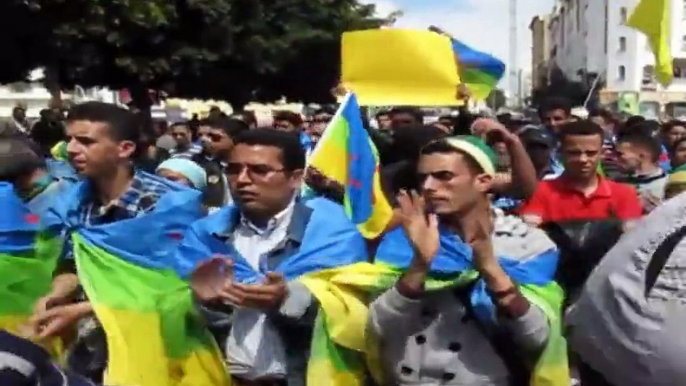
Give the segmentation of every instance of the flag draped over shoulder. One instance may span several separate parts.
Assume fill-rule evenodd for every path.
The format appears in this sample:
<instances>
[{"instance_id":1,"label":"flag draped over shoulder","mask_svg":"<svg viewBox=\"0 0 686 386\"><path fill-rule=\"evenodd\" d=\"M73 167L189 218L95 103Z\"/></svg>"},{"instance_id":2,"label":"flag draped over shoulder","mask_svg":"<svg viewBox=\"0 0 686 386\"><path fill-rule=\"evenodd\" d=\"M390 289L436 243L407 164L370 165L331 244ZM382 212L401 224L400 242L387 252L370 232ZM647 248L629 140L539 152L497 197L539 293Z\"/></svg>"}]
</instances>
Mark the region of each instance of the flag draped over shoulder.
<instances>
[{"instance_id":1,"label":"flag draped over shoulder","mask_svg":"<svg viewBox=\"0 0 686 386\"><path fill-rule=\"evenodd\" d=\"M31 212L21 199L15 194L14 187L8 183L0 182L0 329L4 329L14 333L18 333L18 327L27 322L33 311L36 301L42 296L46 295L51 289L52 277L61 249L61 241L57 236L42 228L39 223L40 219L36 214Z\"/></svg>"},{"instance_id":2,"label":"flag draped over shoulder","mask_svg":"<svg viewBox=\"0 0 686 386\"><path fill-rule=\"evenodd\" d=\"M386 235L378 249L375 264L363 263L322 272L306 277L302 280L319 299L326 318L315 333L313 354L337 359L334 369L347 369L350 379L355 379L349 384L364 385L364 374L359 371L362 360L379 383L383 381L378 352L378 345L371 336L365 334L368 315L367 301L394 285L408 267L413 253L409 243L402 230L398 229ZM530 258L523 260L500 255L501 265L512 279L520 285L520 289L529 301L541 308L550 321L550 335L545 349L533 369L531 386L555 386L570 385L565 341L561 333L561 307L563 296L561 289L553 280L559 254L551 241L548 248L530 252ZM485 283L480 279L471 262L472 251L457 236L441 231L441 245L426 284L427 291L445 288L472 285L471 300L475 315L483 323L487 325L495 320L494 306L486 292Z\"/></svg>"},{"instance_id":3,"label":"flag draped over shoulder","mask_svg":"<svg viewBox=\"0 0 686 386\"><path fill-rule=\"evenodd\" d=\"M670 47L671 0L642 0L635 9L628 21L627 25L645 34L652 50L655 56L655 62L656 76L662 85L666 87L673 81L673 59Z\"/></svg>"},{"instance_id":4,"label":"flag draped over shoulder","mask_svg":"<svg viewBox=\"0 0 686 386\"><path fill-rule=\"evenodd\" d=\"M176 260L175 250L189 224L203 216L200 193L171 184L172 190L161 197L152 211L140 217L103 225L87 226L79 221L78 207L89 190L87 182L82 182L65 195L51 214L63 224L73 243L73 252L80 282L107 336L108 350L108 367L105 378L106 384L152 386L223 386L229 384L219 351L194 306L190 289L187 284L178 274L180 265Z\"/></svg>"},{"instance_id":5,"label":"flag draped over shoulder","mask_svg":"<svg viewBox=\"0 0 686 386\"><path fill-rule=\"evenodd\" d=\"M334 181L345 187L345 205L348 216L358 227L361 233L367 238L375 238L383 232L392 217L392 209L381 188L381 183L379 171L379 156L377 151L362 123L361 113L356 96L350 92L345 98L310 157L308 161L308 167L316 169L325 177Z\"/></svg>"},{"instance_id":6,"label":"flag draped over shoulder","mask_svg":"<svg viewBox=\"0 0 686 386\"><path fill-rule=\"evenodd\" d=\"M458 69L462 83L465 84L471 93L473 98L477 100L483 100L487 98L492 90L495 89L498 83L502 78L505 72L505 64L500 60L491 55L474 49L456 39L451 38L452 47L457 57L458 63Z\"/></svg>"},{"instance_id":7,"label":"flag draped over shoulder","mask_svg":"<svg viewBox=\"0 0 686 386\"><path fill-rule=\"evenodd\" d=\"M275 271L282 273L288 281L298 280L305 283L319 302L322 310L319 315L316 323L312 354L308 368L308 384L318 385L325 379L327 385L344 386L356 386L359 374L364 373L365 364L359 352L355 352L337 344L335 339L329 337L338 335L338 324L331 320L341 312L329 315L327 311L336 309L342 303L336 300L336 295L339 291L329 286L327 278L340 269L367 261L368 253L364 239L347 217L342 206L322 198L315 198L304 203L308 208L312 209L311 216L303 234L300 250L277 266ZM239 282L252 283L258 282L266 272L255 269L232 247L214 235L227 233L230 224L236 224L239 209L232 207L226 207L195 223L191 227L178 251L186 265L183 270L188 275L199 262L217 254L227 255L233 259L232 267L234 276ZM360 298L358 302L364 308L366 303ZM341 296L350 296L341 292Z\"/></svg>"}]
</instances>

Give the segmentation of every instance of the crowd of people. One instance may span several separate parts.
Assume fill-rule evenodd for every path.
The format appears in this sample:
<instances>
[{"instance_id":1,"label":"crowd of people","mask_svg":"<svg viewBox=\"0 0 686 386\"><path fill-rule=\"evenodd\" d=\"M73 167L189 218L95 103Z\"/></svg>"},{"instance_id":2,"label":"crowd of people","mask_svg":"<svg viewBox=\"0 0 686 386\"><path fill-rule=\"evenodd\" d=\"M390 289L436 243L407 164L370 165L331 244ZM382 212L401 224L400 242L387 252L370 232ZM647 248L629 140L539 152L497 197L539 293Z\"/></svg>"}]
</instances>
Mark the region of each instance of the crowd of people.
<instances>
[{"instance_id":1,"label":"crowd of people","mask_svg":"<svg viewBox=\"0 0 686 386\"><path fill-rule=\"evenodd\" d=\"M596 268L612 248L627 242L623 235L645 228L641 219L670 205L668 200L686 190L686 121L656 122L636 116L623 119L604 109L579 117L565 99L549 99L538 109L540 123L474 116L465 109L426 125L421 109L399 106L362 119L379 155L382 190L395 210L385 234L401 230L407 242L395 247L407 250L409 263L397 282L370 300L366 333L379 341L381 369L388 385L526 385L532 378L535 364L549 346L561 322L524 285L558 282L565 294L560 306L578 313L570 322L569 368L577 385L627 385L621 363L588 354L595 338L578 316L589 303L589 283L605 284L613 272ZM278 273L277 266L307 247L308 226L320 207L307 205L316 196L343 207L346 187L307 167L307 160L336 111L323 108L306 117L290 112L276 112L271 127L259 127L250 112L228 115L214 108L206 118L146 127L142 118L124 108L95 101L74 105L66 114L47 109L32 126L17 107L12 120L0 132L0 185L7 184L26 207L40 217L50 211L74 189L86 189L73 210L79 224L95 226L148 216L164 196L182 186L200 193L204 215L227 222L215 230L208 222L191 226L206 238L231 247L266 279L259 283L241 283L231 275L231 256L207 256L189 276L189 287L224 357L227 374L236 386L305 385L315 320L320 310L319 301L307 287ZM54 270L51 290L37 299L31 319L18 335L37 341L57 336L68 342L65 367L54 365L47 353L36 354L36 346L18 336L0 333L0 385L52 385L56 372L76 382L102 382L109 361L106 334L83 288L71 241L65 238L65 246ZM432 270L448 261L446 267L475 272L480 282L434 290L430 285ZM347 238L363 246L358 253L371 262L384 245L385 235L370 241L353 232ZM683 292L678 283L671 288L660 288L670 300ZM606 357L629 355L610 345ZM489 307L485 317L476 291ZM225 207L236 208L236 215L226 217ZM641 360L632 357L627 363L641 364ZM190 247L186 237L179 248ZM655 384L664 384L656 372ZM575 309L577 298L586 301ZM593 276L606 273L605 281Z\"/></svg>"}]
</instances>

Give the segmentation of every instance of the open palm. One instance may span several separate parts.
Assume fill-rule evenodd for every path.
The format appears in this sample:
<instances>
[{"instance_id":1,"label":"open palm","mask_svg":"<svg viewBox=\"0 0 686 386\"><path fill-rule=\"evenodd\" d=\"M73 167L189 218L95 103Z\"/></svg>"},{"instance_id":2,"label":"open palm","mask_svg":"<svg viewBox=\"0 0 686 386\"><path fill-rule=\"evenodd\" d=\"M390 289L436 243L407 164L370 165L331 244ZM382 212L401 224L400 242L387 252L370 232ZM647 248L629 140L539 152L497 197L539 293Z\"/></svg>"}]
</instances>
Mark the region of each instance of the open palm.
<instances>
[{"instance_id":1,"label":"open palm","mask_svg":"<svg viewBox=\"0 0 686 386\"><path fill-rule=\"evenodd\" d=\"M402 223L405 233L413 247L417 256L424 264L429 265L437 253L440 245L439 237L438 220L436 214L427 214L425 200L415 192L408 193L402 190L398 196L398 201L400 205Z\"/></svg>"}]
</instances>

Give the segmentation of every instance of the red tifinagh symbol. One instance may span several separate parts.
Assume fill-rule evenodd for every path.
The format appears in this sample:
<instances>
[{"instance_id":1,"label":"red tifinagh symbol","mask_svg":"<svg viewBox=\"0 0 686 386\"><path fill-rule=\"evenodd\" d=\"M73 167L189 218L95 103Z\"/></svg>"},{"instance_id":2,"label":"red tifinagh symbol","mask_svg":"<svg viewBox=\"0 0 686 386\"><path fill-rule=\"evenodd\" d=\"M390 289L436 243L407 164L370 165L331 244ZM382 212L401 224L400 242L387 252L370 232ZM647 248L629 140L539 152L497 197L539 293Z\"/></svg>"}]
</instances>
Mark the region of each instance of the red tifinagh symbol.
<instances>
[{"instance_id":1,"label":"red tifinagh symbol","mask_svg":"<svg viewBox=\"0 0 686 386\"><path fill-rule=\"evenodd\" d=\"M34 214L29 214L25 216L25 221L30 224L36 224L40 222L40 220L38 216Z\"/></svg>"},{"instance_id":2,"label":"red tifinagh symbol","mask_svg":"<svg viewBox=\"0 0 686 386\"><path fill-rule=\"evenodd\" d=\"M362 188L362 184L361 182L357 180L351 179L350 181L350 185L355 188Z\"/></svg>"},{"instance_id":3,"label":"red tifinagh symbol","mask_svg":"<svg viewBox=\"0 0 686 386\"><path fill-rule=\"evenodd\" d=\"M171 232L168 234L170 238L175 240L179 240L183 239L183 235L179 232Z\"/></svg>"}]
</instances>

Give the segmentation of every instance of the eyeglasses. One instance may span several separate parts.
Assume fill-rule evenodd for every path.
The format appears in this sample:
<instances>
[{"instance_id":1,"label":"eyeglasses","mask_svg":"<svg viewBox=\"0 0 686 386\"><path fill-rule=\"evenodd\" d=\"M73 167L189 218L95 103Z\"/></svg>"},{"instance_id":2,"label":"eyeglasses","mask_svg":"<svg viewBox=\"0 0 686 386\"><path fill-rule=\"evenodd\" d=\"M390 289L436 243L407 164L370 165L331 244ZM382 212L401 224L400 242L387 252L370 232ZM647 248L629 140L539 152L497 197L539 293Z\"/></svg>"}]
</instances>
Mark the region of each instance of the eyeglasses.
<instances>
[{"instance_id":1,"label":"eyeglasses","mask_svg":"<svg viewBox=\"0 0 686 386\"><path fill-rule=\"evenodd\" d=\"M248 176L252 179L260 178L262 179L273 173L278 173L287 171L284 169L275 169L268 165L262 164L251 164L229 163L225 168L226 174L230 177L236 177L240 175L246 169Z\"/></svg>"}]
</instances>

